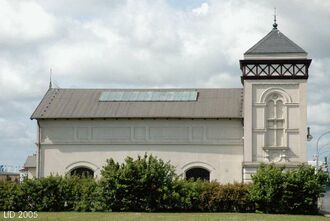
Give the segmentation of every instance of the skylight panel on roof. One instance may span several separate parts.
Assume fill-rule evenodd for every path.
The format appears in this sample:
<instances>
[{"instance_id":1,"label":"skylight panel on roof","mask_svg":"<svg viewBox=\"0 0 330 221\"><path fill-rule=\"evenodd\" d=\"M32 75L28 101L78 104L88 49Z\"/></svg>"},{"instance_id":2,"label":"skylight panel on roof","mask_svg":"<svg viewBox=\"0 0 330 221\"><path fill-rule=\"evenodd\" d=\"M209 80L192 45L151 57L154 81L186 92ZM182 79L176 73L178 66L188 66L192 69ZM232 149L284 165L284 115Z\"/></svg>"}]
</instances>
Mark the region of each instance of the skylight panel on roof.
<instances>
[{"instance_id":1,"label":"skylight panel on roof","mask_svg":"<svg viewBox=\"0 0 330 221\"><path fill-rule=\"evenodd\" d=\"M99 100L100 101L104 102L109 101L115 101L119 102L123 101L140 102L151 102L174 101L172 102L179 101L197 101L198 93L199 92L191 90L189 91L106 91L101 93Z\"/></svg>"}]
</instances>

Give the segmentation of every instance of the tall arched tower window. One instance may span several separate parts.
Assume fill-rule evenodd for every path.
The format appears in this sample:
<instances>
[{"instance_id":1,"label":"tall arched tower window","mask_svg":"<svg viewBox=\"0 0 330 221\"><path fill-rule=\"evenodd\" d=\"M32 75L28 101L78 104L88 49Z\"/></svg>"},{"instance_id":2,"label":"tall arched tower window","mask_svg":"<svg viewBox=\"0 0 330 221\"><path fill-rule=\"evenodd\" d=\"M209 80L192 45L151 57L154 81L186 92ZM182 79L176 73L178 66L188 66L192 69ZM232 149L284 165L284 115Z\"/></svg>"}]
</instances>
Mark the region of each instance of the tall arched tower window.
<instances>
[{"instance_id":1,"label":"tall arched tower window","mask_svg":"<svg viewBox=\"0 0 330 221\"><path fill-rule=\"evenodd\" d=\"M266 111L266 124L267 128L266 139L266 146L269 147L283 147L284 145L284 141L285 129L284 131L285 119L284 115L285 109L283 103L283 98L280 94L276 93L273 93L268 97L266 105L267 106Z\"/></svg>"}]
</instances>

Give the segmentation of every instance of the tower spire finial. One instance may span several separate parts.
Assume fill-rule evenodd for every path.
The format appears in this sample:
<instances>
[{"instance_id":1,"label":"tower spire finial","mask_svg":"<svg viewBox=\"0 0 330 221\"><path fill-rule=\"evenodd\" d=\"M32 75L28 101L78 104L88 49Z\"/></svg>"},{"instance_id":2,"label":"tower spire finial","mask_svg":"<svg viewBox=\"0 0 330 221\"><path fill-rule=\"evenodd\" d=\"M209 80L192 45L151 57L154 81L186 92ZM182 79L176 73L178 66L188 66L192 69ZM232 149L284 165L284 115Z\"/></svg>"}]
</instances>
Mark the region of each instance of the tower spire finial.
<instances>
[{"instance_id":1,"label":"tower spire finial","mask_svg":"<svg viewBox=\"0 0 330 221\"><path fill-rule=\"evenodd\" d=\"M276 22L276 7L274 7L274 18L273 29L277 29L277 25L278 26Z\"/></svg>"},{"instance_id":2,"label":"tower spire finial","mask_svg":"<svg viewBox=\"0 0 330 221\"><path fill-rule=\"evenodd\" d=\"M53 88L52 87L52 68L50 68L50 77L49 81L50 79L49 84L49 89Z\"/></svg>"}]
</instances>

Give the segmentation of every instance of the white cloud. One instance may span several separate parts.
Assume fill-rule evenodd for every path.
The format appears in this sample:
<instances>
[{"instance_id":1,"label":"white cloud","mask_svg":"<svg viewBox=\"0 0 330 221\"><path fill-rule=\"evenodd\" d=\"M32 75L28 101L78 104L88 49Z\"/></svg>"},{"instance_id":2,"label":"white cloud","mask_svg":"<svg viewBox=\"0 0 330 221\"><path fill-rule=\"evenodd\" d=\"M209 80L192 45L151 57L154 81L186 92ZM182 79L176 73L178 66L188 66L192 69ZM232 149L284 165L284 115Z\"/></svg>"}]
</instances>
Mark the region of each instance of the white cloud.
<instances>
[{"instance_id":1,"label":"white cloud","mask_svg":"<svg viewBox=\"0 0 330 221\"><path fill-rule=\"evenodd\" d=\"M40 96L40 92L45 79L42 79L41 73L38 73L39 69L39 62L24 60L26 61L18 61L5 58L0 56L0 85L1 91L0 96L0 100L3 104L6 102L18 101L22 102L37 98L37 96Z\"/></svg>"},{"instance_id":2,"label":"white cloud","mask_svg":"<svg viewBox=\"0 0 330 221\"><path fill-rule=\"evenodd\" d=\"M234 78L232 73L218 73L214 75L213 75L206 81L201 83L200 86L200 87L211 88L220 88L241 87L241 83L236 79L239 77L239 73L235 75L235 78Z\"/></svg>"},{"instance_id":3,"label":"white cloud","mask_svg":"<svg viewBox=\"0 0 330 221\"><path fill-rule=\"evenodd\" d=\"M55 21L53 17L45 11L41 6L36 3L32 1L14 1L7 0L3 1L0 1L0 42L8 44L20 44L33 41L34 42L52 36L55 32Z\"/></svg>"},{"instance_id":4,"label":"white cloud","mask_svg":"<svg viewBox=\"0 0 330 221\"><path fill-rule=\"evenodd\" d=\"M153 86L176 85L176 86L185 85L189 86L203 84L203 80L219 73L229 72L226 68L232 68L238 65L237 58L241 57L248 42L262 36L262 32L252 29L248 30L244 27L250 23L252 28L253 21L260 15L256 13L255 18L250 16L249 20L245 19L247 24L242 24L241 20L249 16L249 8L235 13L236 5L226 3L219 5L215 4L206 7L213 7L217 13L209 13L207 17L201 18L188 11L178 11L172 10L162 3L157 2L152 4L144 2L129 1L127 4L109 11L109 17L102 18L96 17L89 21L67 22L70 27L62 40L56 42L41 52L44 65L53 67L55 75L59 77L66 76L66 78L75 82L83 80L91 80L96 83L101 83L105 80L121 84ZM232 79L238 79L239 69L236 75L231 75ZM239 35L235 34L240 30L244 31ZM205 4L202 4L201 8L205 8ZM145 79L142 83L141 78Z\"/></svg>"},{"instance_id":5,"label":"white cloud","mask_svg":"<svg viewBox=\"0 0 330 221\"><path fill-rule=\"evenodd\" d=\"M310 105L308 108L309 121L314 124L321 125L330 125L330 103L325 102L321 102L321 103Z\"/></svg>"},{"instance_id":6,"label":"white cloud","mask_svg":"<svg viewBox=\"0 0 330 221\"><path fill-rule=\"evenodd\" d=\"M201 4L201 6L192 10L193 12L194 13L198 15L207 15L209 10L209 6L208 3L205 2Z\"/></svg>"},{"instance_id":7,"label":"white cloud","mask_svg":"<svg viewBox=\"0 0 330 221\"><path fill-rule=\"evenodd\" d=\"M7 139L14 140L23 140L28 137L28 131L25 130L28 128L24 123L20 122L14 122L10 120L6 119L0 118L0 127L2 132L0 135L0 139L3 140ZM18 138L17 134L21 135Z\"/></svg>"}]
</instances>

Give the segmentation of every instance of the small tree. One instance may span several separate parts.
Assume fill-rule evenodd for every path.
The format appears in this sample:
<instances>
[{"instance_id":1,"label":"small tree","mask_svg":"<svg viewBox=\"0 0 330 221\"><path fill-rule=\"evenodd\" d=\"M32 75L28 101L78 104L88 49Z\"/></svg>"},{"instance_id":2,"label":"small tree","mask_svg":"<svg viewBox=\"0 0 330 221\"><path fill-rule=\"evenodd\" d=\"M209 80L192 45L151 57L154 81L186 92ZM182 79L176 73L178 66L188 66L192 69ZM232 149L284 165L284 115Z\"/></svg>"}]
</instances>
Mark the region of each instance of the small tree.
<instances>
[{"instance_id":1,"label":"small tree","mask_svg":"<svg viewBox=\"0 0 330 221\"><path fill-rule=\"evenodd\" d=\"M136 160L130 157L126 158L124 163L120 165L112 159L107 160L107 164L103 168L101 172L102 176L101 181L101 185L105 202L109 210L120 211L159 211L168 209L164 207L169 204L167 202L171 197L173 186L173 182L177 177L175 174L173 166L151 155L149 157L145 154L143 157L139 156Z\"/></svg>"}]
</instances>

